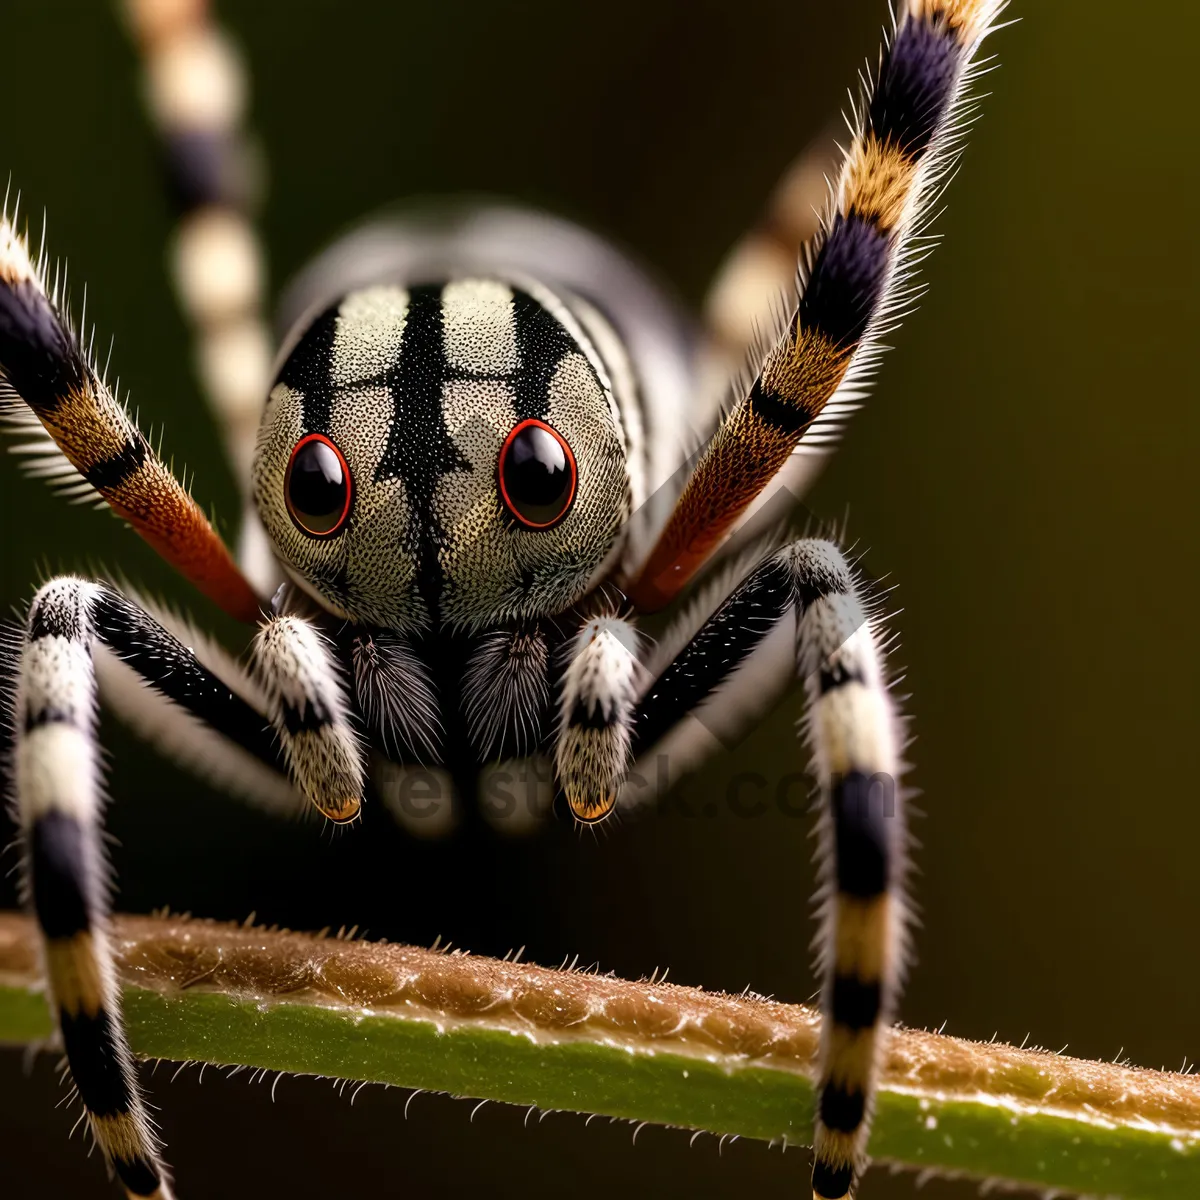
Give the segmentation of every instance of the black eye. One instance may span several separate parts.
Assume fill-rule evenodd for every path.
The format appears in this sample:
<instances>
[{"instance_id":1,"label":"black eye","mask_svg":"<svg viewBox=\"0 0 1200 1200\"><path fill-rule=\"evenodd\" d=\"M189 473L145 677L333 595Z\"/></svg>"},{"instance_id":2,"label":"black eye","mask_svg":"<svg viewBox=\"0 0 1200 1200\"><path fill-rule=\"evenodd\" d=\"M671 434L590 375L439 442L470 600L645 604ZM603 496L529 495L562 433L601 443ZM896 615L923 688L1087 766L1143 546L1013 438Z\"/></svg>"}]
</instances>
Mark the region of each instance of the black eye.
<instances>
[{"instance_id":1,"label":"black eye","mask_svg":"<svg viewBox=\"0 0 1200 1200\"><path fill-rule=\"evenodd\" d=\"M310 434L300 440L292 452L284 482L285 501L293 521L304 533L319 537L330 536L343 529L351 509L353 493L350 470L342 453L329 439L320 434Z\"/></svg>"},{"instance_id":2,"label":"black eye","mask_svg":"<svg viewBox=\"0 0 1200 1200\"><path fill-rule=\"evenodd\" d=\"M506 508L518 522L530 529L547 529L565 516L575 497L577 472L573 453L564 438L546 423L535 419L528 419L517 424L507 436L500 452L498 464L499 491Z\"/></svg>"}]
</instances>

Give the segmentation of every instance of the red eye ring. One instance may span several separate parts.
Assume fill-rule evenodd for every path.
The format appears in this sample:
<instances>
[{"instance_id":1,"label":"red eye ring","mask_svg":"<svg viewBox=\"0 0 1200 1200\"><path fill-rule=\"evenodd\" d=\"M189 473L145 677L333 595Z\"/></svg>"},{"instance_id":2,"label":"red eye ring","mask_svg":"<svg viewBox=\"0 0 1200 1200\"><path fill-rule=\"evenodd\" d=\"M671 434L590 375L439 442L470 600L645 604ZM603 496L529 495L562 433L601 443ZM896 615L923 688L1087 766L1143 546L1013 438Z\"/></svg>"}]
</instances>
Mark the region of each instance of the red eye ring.
<instances>
[{"instance_id":1,"label":"red eye ring","mask_svg":"<svg viewBox=\"0 0 1200 1200\"><path fill-rule=\"evenodd\" d=\"M500 495L507 512L522 526L531 530L546 530L559 523L572 507L577 489L577 466L573 452L564 437L546 422L532 417L519 422L506 436L497 459L497 482Z\"/></svg>"},{"instance_id":2,"label":"red eye ring","mask_svg":"<svg viewBox=\"0 0 1200 1200\"><path fill-rule=\"evenodd\" d=\"M284 499L290 517L299 530L309 537L326 538L334 536L344 529L353 505L354 491L352 475L348 464L340 449L324 434L312 433L301 438L292 451L284 479ZM296 475L298 463L302 474Z\"/></svg>"}]
</instances>

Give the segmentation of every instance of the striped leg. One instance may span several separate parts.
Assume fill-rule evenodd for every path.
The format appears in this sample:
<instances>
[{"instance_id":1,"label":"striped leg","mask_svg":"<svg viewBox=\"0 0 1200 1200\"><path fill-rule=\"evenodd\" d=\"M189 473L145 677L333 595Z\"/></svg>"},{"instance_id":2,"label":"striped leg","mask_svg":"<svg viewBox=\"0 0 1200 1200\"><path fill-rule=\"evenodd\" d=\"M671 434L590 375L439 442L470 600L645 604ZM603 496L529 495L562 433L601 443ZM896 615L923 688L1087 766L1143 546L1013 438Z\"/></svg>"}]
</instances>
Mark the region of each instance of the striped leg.
<instances>
[{"instance_id":1,"label":"striped leg","mask_svg":"<svg viewBox=\"0 0 1200 1200\"><path fill-rule=\"evenodd\" d=\"M656 545L628 591L639 611L661 609L684 587L754 500L771 483L807 434L810 444L839 419L878 358L878 336L893 324L912 295L913 234L919 232L962 139L963 93L970 80L972 59L1003 5L1003 0L899 0L897 28L882 56L874 86L866 92L824 229L804 253L799 302L744 399L734 406L703 453Z\"/></svg>"},{"instance_id":2,"label":"striped leg","mask_svg":"<svg viewBox=\"0 0 1200 1200\"><path fill-rule=\"evenodd\" d=\"M838 548L827 541L802 539L762 562L737 586L644 692L634 709L632 749L641 760L655 747L670 747L669 733L702 702L731 702L738 674L761 667L763 658L779 657L769 642L794 614L796 666L808 692L804 731L819 787L823 909L818 940L824 1018L812 1194L820 1200L838 1200L851 1194L863 1167L882 1041L894 1010L902 965L905 919L903 892L904 824L898 778L900 768L897 718L886 686L878 630L851 570Z\"/></svg>"},{"instance_id":3,"label":"striped leg","mask_svg":"<svg viewBox=\"0 0 1200 1200\"><path fill-rule=\"evenodd\" d=\"M117 990L107 940L107 886L100 827L102 781L95 735L94 646L106 646L154 692L191 718L205 720L241 754L250 755L267 771L275 762L274 748L263 735L263 716L198 663L190 650L108 586L64 576L42 587L31 606L20 664L15 726L15 782L17 810L24 836L24 866L28 892L44 939L46 974L72 1076L94 1137L131 1197L170 1197L157 1136L147 1113L121 1023Z\"/></svg>"},{"instance_id":4,"label":"striped leg","mask_svg":"<svg viewBox=\"0 0 1200 1200\"><path fill-rule=\"evenodd\" d=\"M228 452L240 488L247 494L254 443L269 380L272 338L263 315L265 276L261 243L250 220L259 168L242 124L247 88L246 73L239 54L212 16L207 0L124 0L129 24L142 56L147 107L160 136L167 185L179 217L172 248L172 270L180 302L194 329L198 370L204 390L224 432Z\"/></svg>"},{"instance_id":5,"label":"striped leg","mask_svg":"<svg viewBox=\"0 0 1200 1200\"><path fill-rule=\"evenodd\" d=\"M629 623L617 617L600 617L587 621L570 645L561 687L555 754L556 778L577 821L596 824L611 813L630 764L630 732L639 674L636 633Z\"/></svg>"},{"instance_id":6,"label":"striped leg","mask_svg":"<svg viewBox=\"0 0 1200 1200\"><path fill-rule=\"evenodd\" d=\"M65 580L42 590L32 607L21 666L16 783L18 808L25 837L25 866L35 911L44 939L47 978L71 1072L94 1137L130 1196L169 1196L159 1142L148 1117L119 1017L119 1003L107 940L104 868L100 835L100 777L95 740L95 685L90 649L92 588Z\"/></svg>"},{"instance_id":7,"label":"striped leg","mask_svg":"<svg viewBox=\"0 0 1200 1200\"><path fill-rule=\"evenodd\" d=\"M50 288L43 255L37 264L31 260L25 238L5 211L0 214L0 423L27 439L14 448L29 460L31 473L41 475L75 496L96 495L200 590L232 615L248 622L258 619L259 601L200 507L151 446L126 408L110 390L60 305L59 280Z\"/></svg>"},{"instance_id":8,"label":"striped leg","mask_svg":"<svg viewBox=\"0 0 1200 1200\"><path fill-rule=\"evenodd\" d=\"M819 1072L819 1107L814 1146L813 1193L816 1200L839 1200L852 1194L863 1167L883 1042L895 1010L903 967L906 921L903 883L906 836L899 777L901 740L896 714L886 683L879 636L841 554L826 543L801 543L790 551L802 608L797 631L798 667L805 682L808 703L804 729L820 791L820 842L823 913L819 940L823 1021Z\"/></svg>"},{"instance_id":9,"label":"striped leg","mask_svg":"<svg viewBox=\"0 0 1200 1200\"><path fill-rule=\"evenodd\" d=\"M267 696L270 717L297 788L326 818L337 823L351 822L359 813L365 788L365 751L351 723L342 671L333 647L314 626L297 615L275 617L262 625L255 643L255 660L259 677Z\"/></svg>"}]
</instances>

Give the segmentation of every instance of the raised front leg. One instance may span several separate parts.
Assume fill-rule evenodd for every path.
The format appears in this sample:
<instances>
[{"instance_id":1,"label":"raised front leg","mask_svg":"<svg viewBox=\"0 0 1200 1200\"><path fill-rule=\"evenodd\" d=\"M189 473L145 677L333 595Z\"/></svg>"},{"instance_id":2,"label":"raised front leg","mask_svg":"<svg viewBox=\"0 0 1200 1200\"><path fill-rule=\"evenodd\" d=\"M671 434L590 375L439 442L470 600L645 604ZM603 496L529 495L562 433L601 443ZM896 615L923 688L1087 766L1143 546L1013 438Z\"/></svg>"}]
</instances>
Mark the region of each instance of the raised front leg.
<instances>
[{"instance_id":1,"label":"raised front leg","mask_svg":"<svg viewBox=\"0 0 1200 1200\"><path fill-rule=\"evenodd\" d=\"M1005 0L898 0L896 28L882 54L874 80L863 91L830 209L801 256L799 296L747 393L730 410L702 454L653 550L627 590L639 612L664 608L702 566L748 508L784 467L803 439L810 445L824 437L859 396L880 355L879 335L892 330L913 299L914 268L924 252L912 239L927 228L929 209L953 165L962 142L963 96L973 74L972 61Z\"/></svg>"}]
</instances>

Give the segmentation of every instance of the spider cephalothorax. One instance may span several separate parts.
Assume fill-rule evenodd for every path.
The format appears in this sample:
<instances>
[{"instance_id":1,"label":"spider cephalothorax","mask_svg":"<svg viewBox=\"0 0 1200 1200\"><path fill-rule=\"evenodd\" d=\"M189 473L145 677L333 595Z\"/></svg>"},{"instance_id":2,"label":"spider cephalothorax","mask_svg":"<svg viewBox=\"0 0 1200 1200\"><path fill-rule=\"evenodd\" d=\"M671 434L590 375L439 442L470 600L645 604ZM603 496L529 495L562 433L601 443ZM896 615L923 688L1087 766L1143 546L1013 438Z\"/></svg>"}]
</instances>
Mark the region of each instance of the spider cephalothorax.
<instances>
[{"instance_id":1,"label":"spider cephalothorax","mask_svg":"<svg viewBox=\"0 0 1200 1200\"><path fill-rule=\"evenodd\" d=\"M579 321L544 288L465 278L411 287L383 284L351 293L314 318L293 343L270 392L254 463L254 495L263 523L291 577L330 611L354 620L411 632L447 625L467 629L562 612L581 597L617 544L630 506L626 429L605 365Z\"/></svg>"},{"instance_id":2,"label":"spider cephalothorax","mask_svg":"<svg viewBox=\"0 0 1200 1200\"><path fill-rule=\"evenodd\" d=\"M130 1196L169 1198L170 1184L121 1027L106 921L94 700L98 693L169 751L233 791L295 811L305 800L333 821L350 822L398 774L420 763L445 771L464 799L513 758L536 759L579 822L602 821L639 780L665 786L716 747L696 716L760 711L790 675L803 678L808 708L803 728L818 786L824 900L820 935L823 1019L812 1185L818 1200L850 1197L864 1165L880 1057L896 1002L905 942L902 732L888 687L875 611L837 544L812 538L774 545L698 594L655 650L638 636L636 618L672 603L803 445L821 444L860 395L883 331L899 319L921 248L913 242L962 142L963 95L1004 0L897 0L895 25L861 98L823 218L799 254L800 289L770 340L693 329L636 268L593 236L542 215L485 206L437 221L403 220L371 226L324 254L283 300L295 322L272 379L256 249L235 167L244 160L235 62L200 4L131 0L132 21L149 63L150 95L183 211L175 251L181 297L196 326L207 384L249 499L239 564L108 387L65 315L60 290L5 210L0 221L0 415L23 431L37 473L102 499L229 614L257 625L250 673L191 631L183 637L110 584L62 576L39 589L26 621L14 715L14 779L29 895L44 939L48 980L70 1068L94 1136ZM750 237L717 292L770 319L774 296L744 285L779 248L778 234ZM717 346L757 356L755 379L721 413L709 385Z\"/></svg>"}]
</instances>

